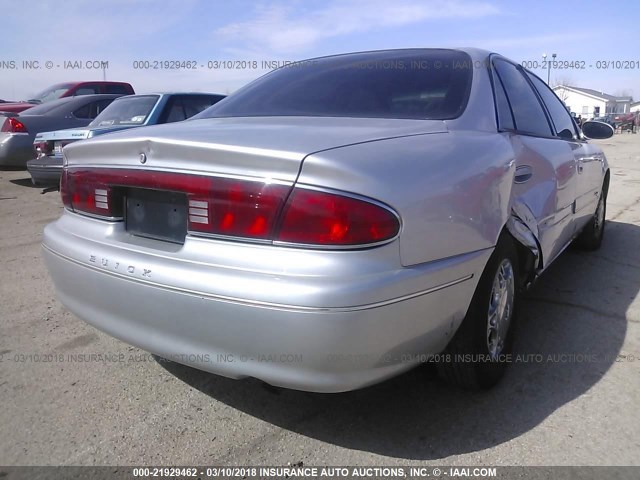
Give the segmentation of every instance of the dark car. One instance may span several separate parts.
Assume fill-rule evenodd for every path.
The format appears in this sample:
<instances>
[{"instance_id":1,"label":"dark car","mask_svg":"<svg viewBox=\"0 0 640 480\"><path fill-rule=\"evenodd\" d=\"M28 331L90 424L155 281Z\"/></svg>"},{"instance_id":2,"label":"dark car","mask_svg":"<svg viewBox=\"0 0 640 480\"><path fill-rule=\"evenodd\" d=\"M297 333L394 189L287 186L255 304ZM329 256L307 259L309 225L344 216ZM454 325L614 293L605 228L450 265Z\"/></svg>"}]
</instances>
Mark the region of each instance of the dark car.
<instances>
[{"instance_id":1,"label":"dark car","mask_svg":"<svg viewBox=\"0 0 640 480\"><path fill-rule=\"evenodd\" d=\"M100 81L85 81L83 82L69 82L56 84L34 95L28 100L20 102L5 102L0 105L0 112L10 112L19 113L40 104L67 97L97 94L111 94L128 95L136 93L133 88L129 83L122 82Z\"/></svg>"},{"instance_id":2,"label":"dark car","mask_svg":"<svg viewBox=\"0 0 640 480\"><path fill-rule=\"evenodd\" d=\"M114 94L102 94L98 95L86 95L78 97L69 97L52 101L32 108L20 114L9 112L0 112L0 166L21 167L26 166L26 162L36 156L33 150L33 141L39 132L62 128L82 127L87 125L97 116L115 99L122 95Z\"/></svg>"},{"instance_id":3,"label":"dark car","mask_svg":"<svg viewBox=\"0 0 640 480\"><path fill-rule=\"evenodd\" d=\"M614 115L612 114L606 114L606 115L594 118L594 121L597 121L609 124L610 125L615 129L617 125L616 121L614 119Z\"/></svg>"},{"instance_id":4,"label":"dark car","mask_svg":"<svg viewBox=\"0 0 640 480\"><path fill-rule=\"evenodd\" d=\"M85 128L43 132L36 136L33 146L36 150L38 157L28 162L27 167L31 175L34 185L43 184L58 184L62 168L62 151L63 147L76 141L122 130L138 127L175 122L187 119L199 113L223 99L225 95L205 93L157 93L151 94L126 96L119 99L112 104Z\"/></svg>"}]
</instances>

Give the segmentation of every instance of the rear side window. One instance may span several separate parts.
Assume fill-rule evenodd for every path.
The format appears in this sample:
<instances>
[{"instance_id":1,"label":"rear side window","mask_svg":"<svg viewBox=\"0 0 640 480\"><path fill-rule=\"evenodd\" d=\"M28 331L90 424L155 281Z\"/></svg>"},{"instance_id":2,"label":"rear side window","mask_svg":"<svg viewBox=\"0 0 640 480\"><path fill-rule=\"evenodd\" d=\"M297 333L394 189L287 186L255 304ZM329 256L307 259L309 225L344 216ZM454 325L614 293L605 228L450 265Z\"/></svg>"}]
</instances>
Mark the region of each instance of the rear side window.
<instances>
[{"instance_id":1,"label":"rear side window","mask_svg":"<svg viewBox=\"0 0 640 480\"><path fill-rule=\"evenodd\" d=\"M552 133L545 113L539 100L534 91L523 74L515 65L499 59L493 61L495 71L498 77L502 82L513 113L516 130L522 133L550 137Z\"/></svg>"},{"instance_id":2,"label":"rear side window","mask_svg":"<svg viewBox=\"0 0 640 480\"><path fill-rule=\"evenodd\" d=\"M89 86L86 86L79 88L72 94L75 96L88 95L100 93L97 87Z\"/></svg>"},{"instance_id":3,"label":"rear side window","mask_svg":"<svg viewBox=\"0 0 640 480\"><path fill-rule=\"evenodd\" d=\"M512 112L501 81L497 76L494 76L494 87L496 107L498 118L498 124L500 129L510 130L514 130L515 128Z\"/></svg>"},{"instance_id":4,"label":"rear side window","mask_svg":"<svg viewBox=\"0 0 640 480\"><path fill-rule=\"evenodd\" d=\"M107 85L104 87L105 93L110 94L127 94L131 93L130 89L123 85Z\"/></svg>"},{"instance_id":5,"label":"rear side window","mask_svg":"<svg viewBox=\"0 0 640 480\"><path fill-rule=\"evenodd\" d=\"M545 104L554 125L556 135L565 139L573 139L577 134L573 120L566 108L553 92L544 82L534 75L527 72L527 74Z\"/></svg>"},{"instance_id":6,"label":"rear side window","mask_svg":"<svg viewBox=\"0 0 640 480\"><path fill-rule=\"evenodd\" d=\"M170 98L165 107L161 117L158 123L170 123L185 120L186 118L183 103L181 97L174 96Z\"/></svg>"},{"instance_id":7,"label":"rear side window","mask_svg":"<svg viewBox=\"0 0 640 480\"><path fill-rule=\"evenodd\" d=\"M93 101L82 107L73 112L74 116L78 118L87 119L95 119L97 115L101 113L114 99L102 99L104 100Z\"/></svg>"},{"instance_id":8,"label":"rear side window","mask_svg":"<svg viewBox=\"0 0 640 480\"><path fill-rule=\"evenodd\" d=\"M77 109L72 112L75 117L79 119L89 119L93 118L91 115L91 103L89 103Z\"/></svg>"},{"instance_id":9,"label":"rear side window","mask_svg":"<svg viewBox=\"0 0 640 480\"><path fill-rule=\"evenodd\" d=\"M224 97L219 96L201 95L190 95L188 96L184 96L182 99L185 111L186 118L189 118L199 113L208 108Z\"/></svg>"},{"instance_id":10,"label":"rear side window","mask_svg":"<svg viewBox=\"0 0 640 480\"><path fill-rule=\"evenodd\" d=\"M114 99L105 99L95 102L95 113L94 113L92 118L94 118L98 115L108 106L112 103Z\"/></svg>"}]
</instances>

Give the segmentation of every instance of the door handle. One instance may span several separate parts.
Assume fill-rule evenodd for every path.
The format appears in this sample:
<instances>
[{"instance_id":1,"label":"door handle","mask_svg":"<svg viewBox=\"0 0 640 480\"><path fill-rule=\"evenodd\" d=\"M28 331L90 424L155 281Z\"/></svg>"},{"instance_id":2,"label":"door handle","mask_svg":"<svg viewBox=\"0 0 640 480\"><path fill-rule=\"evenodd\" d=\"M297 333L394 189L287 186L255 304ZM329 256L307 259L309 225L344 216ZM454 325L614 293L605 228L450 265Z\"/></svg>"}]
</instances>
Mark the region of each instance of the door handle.
<instances>
[{"instance_id":1,"label":"door handle","mask_svg":"<svg viewBox=\"0 0 640 480\"><path fill-rule=\"evenodd\" d=\"M581 159L577 161L577 171L579 174L583 173L584 167L583 162Z\"/></svg>"},{"instance_id":2,"label":"door handle","mask_svg":"<svg viewBox=\"0 0 640 480\"><path fill-rule=\"evenodd\" d=\"M527 182L533 175L533 171L531 166L527 165L522 165L517 167L515 173L514 182L519 184Z\"/></svg>"}]
</instances>

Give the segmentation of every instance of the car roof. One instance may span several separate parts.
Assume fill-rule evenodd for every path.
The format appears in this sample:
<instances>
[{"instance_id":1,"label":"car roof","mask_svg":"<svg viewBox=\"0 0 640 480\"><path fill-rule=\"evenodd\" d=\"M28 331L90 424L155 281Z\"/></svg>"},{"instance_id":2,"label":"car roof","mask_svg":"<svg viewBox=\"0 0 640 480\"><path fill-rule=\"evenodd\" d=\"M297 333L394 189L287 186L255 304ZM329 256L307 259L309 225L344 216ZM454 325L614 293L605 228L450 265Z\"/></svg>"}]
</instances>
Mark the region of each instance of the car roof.
<instances>
[{"instance_id":1,"label":"car roof","mask_svg":"<svg viewBox=\"0 0 640 480\"><path fill-rule=\"evenodd\" d=\"M70 87L74 87L80 85L89 83L110 84L124 84L129 85L129 83L127 82L116 81L96 80L83 80L81 81L74 81L60 82L56 84L52 85L54 86L63 85L69 85Z\"/></svg>"},{"instance_id":2,"label":"car roof","mask_svg":"<svg viewBox=\"0 0 640 480\"><path fill-rule=\"evenodd\" d=\"M416 53L422 51L426 52L431 51L457 51L466 53L474 60L482 60L495 53L494 52L483 49L471 47L410 47L408 48L386 49L379 50L359 51L336 54L328 55L300 60L300 62L340 57L342 56L372 54L385 54L396 53L400 54L405 53ZM291 63L296 63L295 61Z\"/></svg>"},{"instance_id":3,"label":"car roof","mask_svg":"<svg viewBox=\"0 0 640 480\"><path fill-rule=\"evenodd\" d=\"M65 105L76 103L83 103L87 101L94 101L104 99L115 99L122 96L122 94L92 94L88 95L84 95L68 97L65 97L41 104L34 105L33 107L27 109L20 113L20 116L41 115ZM35 109L36 112L43 110L43 113L36 113L30 112Z\"/></svg>"},{"instance_id":4,"label":"car roof","mask_svg":"<svg viewBox=\"0 0 640 480\"><path fill-rule=\"evenodd\" d=\"M201 95L224 96L224 94L215 93L207 92L174 92L168 91L170 92L154 92L142 93L127 95L127 97L145 96L154 95Z\"/></svg>"},{"instance_id":5,"label":"car roof","mask_svg":"<svg viewBox=\"0 0 640 480\"><path fill-rule=\"evenodd\" d=\"M227 96L223 94L204 92L148 92L150 93L138 94L134 94L121 96L119 99L155 96L162 97L178 95L195 96L216 96L223 97Z\"/></svg>"}]
</instances>

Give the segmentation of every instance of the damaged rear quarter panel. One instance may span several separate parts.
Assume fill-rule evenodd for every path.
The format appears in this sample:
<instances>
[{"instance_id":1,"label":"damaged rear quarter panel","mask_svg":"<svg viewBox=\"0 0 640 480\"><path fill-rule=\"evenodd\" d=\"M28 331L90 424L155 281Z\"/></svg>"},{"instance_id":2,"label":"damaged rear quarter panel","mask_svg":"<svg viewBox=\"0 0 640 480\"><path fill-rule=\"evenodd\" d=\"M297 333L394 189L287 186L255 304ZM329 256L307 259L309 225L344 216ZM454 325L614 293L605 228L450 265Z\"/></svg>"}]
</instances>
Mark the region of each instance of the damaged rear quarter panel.
<instances>
[{"instance_id":1,"label":"damaged rear quarter panel","mask_svg":"<svg viewBox=\"0 0 640 480\"><path fill-rule=\"evenodd\" d=\"M508 140L500 134L468 131L453 131L391 139L338 148L314 154L306 158L298 182L304 184L326 186L370 197L387 204L398 212L401 218L400 253L402 265L407 266L419 264L493 247L510 214L510 198L515 168L512 149Z\"/></svg>"}]
</instances>

